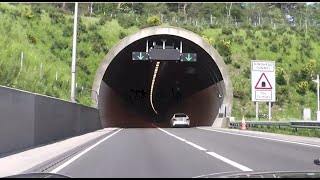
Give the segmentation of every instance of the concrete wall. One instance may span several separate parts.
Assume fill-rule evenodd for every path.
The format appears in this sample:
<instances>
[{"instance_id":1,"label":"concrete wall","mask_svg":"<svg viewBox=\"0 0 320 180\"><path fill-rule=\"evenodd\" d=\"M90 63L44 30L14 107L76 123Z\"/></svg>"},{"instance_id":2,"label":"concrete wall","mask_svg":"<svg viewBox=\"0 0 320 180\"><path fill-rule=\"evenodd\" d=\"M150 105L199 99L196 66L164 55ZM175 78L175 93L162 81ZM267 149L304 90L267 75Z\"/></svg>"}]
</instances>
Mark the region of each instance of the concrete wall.
<instances>
[{"instance_id":1,"label":"concrete wall","mask_svg":"<svg viewBox=\"0 0 320 180\"><path fill-rule=\"evenodd\" d=\"M66 101L36 94L0 86L0 154L9 153L31 147L52 142L79 135L91 132L102 128L99 117L99 113L97 109Z\"/></svg>"}]
</instances>

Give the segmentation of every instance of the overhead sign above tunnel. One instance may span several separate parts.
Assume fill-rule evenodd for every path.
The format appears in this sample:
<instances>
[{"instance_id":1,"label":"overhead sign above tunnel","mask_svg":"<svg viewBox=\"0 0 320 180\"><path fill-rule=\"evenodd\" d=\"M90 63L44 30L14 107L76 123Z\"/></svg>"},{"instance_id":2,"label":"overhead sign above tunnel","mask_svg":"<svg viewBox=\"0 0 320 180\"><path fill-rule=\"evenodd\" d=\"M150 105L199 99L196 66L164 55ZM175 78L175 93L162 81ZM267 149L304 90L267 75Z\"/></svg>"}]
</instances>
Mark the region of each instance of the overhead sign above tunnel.
<instances>
[{"instance_id":1,"label":"overhead sign above tunnel","mask_svg":"<svg viewBox=\"0 0 320 180\"><path fill-rule=\"evenodd\" d=\"M154 61L173 61L192 62L196 62L197 60L197 54L195 53L180 53L179 50L175 49L150 49L150 51L148 52L132 52L132 60L137 61L143 61L147 60Z\"/></svg>"},{"instance_id":2,"label":"overhead sign above tunnel","mask_svg":"<svg viewBox=\"0 0 320 180\"><path fill-rule=\"evenodd\" d=\"M197 60L197 54L195 53L182 53L181 56L181 61L194 62L198 61Z\"/></svg>"},{"instance_id":3,"label":"overhead sign above tunnel","mask_svg":"<svg viewBox=\"0 0 320 180\"><path fill-rule=\"evenodd\" d=\"M145 52L132 52L132 60L149 60L148 54Z\"/></svg>"},{"instance_id":4,"label":"overhead sign above tunnel","mask_svg":"<svg viewBox=\"0 0 320 180\"><path fill-rule=\"evenodd\" d=\"M161 61L166 60L176 60L174 61L180 60L180 53L178 49L150 49L149 54L149 60Z\"/></svg>"}]
</instances>

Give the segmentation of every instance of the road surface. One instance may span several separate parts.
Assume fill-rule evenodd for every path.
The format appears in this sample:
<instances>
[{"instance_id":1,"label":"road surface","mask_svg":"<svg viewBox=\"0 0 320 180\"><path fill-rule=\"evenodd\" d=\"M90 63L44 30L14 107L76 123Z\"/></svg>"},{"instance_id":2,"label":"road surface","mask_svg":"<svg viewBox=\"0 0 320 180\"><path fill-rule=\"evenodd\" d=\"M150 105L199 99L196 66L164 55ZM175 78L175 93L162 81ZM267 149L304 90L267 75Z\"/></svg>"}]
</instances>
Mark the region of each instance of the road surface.
<instances>
[{"instance_id":1,"label":"road surface","mask_svg":"<svg viewBox=\"0 0 320 180\"><path fill-rule=\"evenodd\" d=\"M50 166L44 172L58 173L72 177L130 177L134 178L138 177L145 178L172 177L176 178L185 177L200 177L207 174L238 171L236 172L249 171L302 171L307 170L320 171L320 166L314 165L313 160L320 157L320 145L312 145L287 142L249 136L244 136L217 130L212 131L196 128L133 128L131 129L120 129L112 131L103 139L89 146L77 154L67 158L65 160Z\"/></svg>"}]
</instances>

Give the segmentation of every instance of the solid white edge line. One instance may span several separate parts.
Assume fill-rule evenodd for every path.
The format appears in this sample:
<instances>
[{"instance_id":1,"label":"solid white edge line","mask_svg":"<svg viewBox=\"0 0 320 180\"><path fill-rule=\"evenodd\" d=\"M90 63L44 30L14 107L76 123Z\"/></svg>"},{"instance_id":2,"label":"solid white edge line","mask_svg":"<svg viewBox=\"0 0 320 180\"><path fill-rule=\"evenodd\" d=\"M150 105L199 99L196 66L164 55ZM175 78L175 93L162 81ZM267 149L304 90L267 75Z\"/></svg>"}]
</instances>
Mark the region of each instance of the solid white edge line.
<instances>
[{"instance_id":1,"label":"solid white edge line","mask_svg":"<svg viewBox=\"0 0 320 180\"><path fill-rule=\"evenodd\" d=\"M283 142L289 143L302 145L316 147L320 148L320 145L316 145L312 144L303 143L292 141L277 139L272 138L262 137L251 135L237 133L229 132L222 131L210 129L202 128L198 127L196 128L210 131L223 133L235 135L250 137L254 138L258 138L268 140Z\"/></svg>"},{"instance_id":2,"label":"solid white edge line","mask_svg":"<svg viewBox=\"0 0 320 180\"><path fill-rule=\"evenodd\" d=\"M213 152L205 152L208 154L220 160L233 166L243 171L253 171L253 170L247 167L235 162L220 155Z\"/></svg>"},{"instance_id":3,"label":"solid white edge line","mask_svg":"<svg viewBox=\"0 0 320 180\"><path fill-rule=\"evenodd\" d=\"M121 130L122 130L122 128L118 130L110 135L99 141L93 145L83 151L63 164L59 166L50 172L51 173L56 173L67 166L71 163L77 159L81 156L89 151L100 144L104 141L106 140L117 133Z\"/></svg>"},{"instance_id":4,"label":"solid white edge line","mask_svg":"<svg viewBox=\"0 0 320 180\"><path fill-rule=\"evenodd\" d=\"M225 162L226 163L231 165L243 171L253 171L253 170L247 167L233 161L220 155L213 152L205 152L208 154L220 160ZM204 151L208 151L202 147L195 144L189 141L186 141L185 139L185 143L186 143L193 146L194 147L198 149ZM176 138L180 138L175 135L168 132L158 127L156 127L160 130L171 136L175 137Z\"/></svg>"},{"instance_id":5,"label":"solid white edge line","mask_svg":"<svg viewBox=\"0 0 320 180\"><path fill-rule=\"evenodd\" d=\"M186 143L202 151L206 151L206 149L189 141L186 142Z\"/></svg>"}]
</instances>

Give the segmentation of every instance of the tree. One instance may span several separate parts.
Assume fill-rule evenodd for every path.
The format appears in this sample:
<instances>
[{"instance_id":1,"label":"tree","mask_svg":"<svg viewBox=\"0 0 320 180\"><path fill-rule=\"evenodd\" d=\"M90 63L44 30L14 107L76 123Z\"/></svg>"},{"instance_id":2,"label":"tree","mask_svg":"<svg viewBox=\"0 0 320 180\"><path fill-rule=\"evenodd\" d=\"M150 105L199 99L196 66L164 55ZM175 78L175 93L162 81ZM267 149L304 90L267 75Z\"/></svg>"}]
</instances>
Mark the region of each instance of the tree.
<instances>
[{"instance_id":1,"label":"tree","mask_svg":"<svg viewBox=\"0 0 320 180\"><path fill-rule=\"evenodd\" d=\"M269 17L270 17L274 20L272 21L278 24L280 23L281 25L284 21L284 15L281 10L274 5L270 5L272 6L269 6L269 8L267 12L268 12Z\"/></svg>"},{"instance_id":2,"label":"tree","mask_svg":"<svg viewBox=\"0 0 320 180\"><path fill-rule=\"evenodd\" d=\"M276 80L277 84L282 85L287 85L286 75L287 77L285 70L283 68L277 67L276 70Z\"/></svg>"},{"instance_id":3,"label":"tree","mask_svg":"<svg viewBox=\"0 0 320 180\"><path fill-rule=\"evenodd\" d=\"M145 3L132 3L132 8L134 13L140 15L142 15L144 11L145 7L145 5L148 5Z\"/></svg>"},{"instance_id":4,"label":"tree","mask_svg":"<svg viewBox=\"0 0 320 180\"><path fill-rule=\"evenodd\" d=\"M151 15L167 14L168 7L167 6L165 3L146 3L144 6L144 8L143 13L148 16Z\"/></svg>"}]
</instances>

